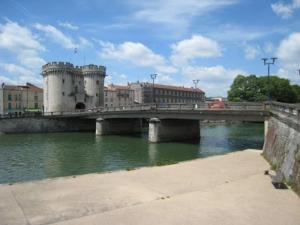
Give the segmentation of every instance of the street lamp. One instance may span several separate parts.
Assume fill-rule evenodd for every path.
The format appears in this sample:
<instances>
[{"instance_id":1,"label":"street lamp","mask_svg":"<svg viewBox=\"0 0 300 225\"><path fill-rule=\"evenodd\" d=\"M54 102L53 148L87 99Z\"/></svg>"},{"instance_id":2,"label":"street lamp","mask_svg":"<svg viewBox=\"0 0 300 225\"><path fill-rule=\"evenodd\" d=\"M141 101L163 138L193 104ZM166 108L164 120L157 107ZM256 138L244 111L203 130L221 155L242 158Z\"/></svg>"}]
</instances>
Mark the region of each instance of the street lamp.
<instances>
[{"instance_id":1,"label":"street lamp","mask_svg":"<svg viewBox=\"0 0 300 225\"><path fill-rule=\"evenodd\" d=\"M155 97L154 94L155 96L154 87L154 82L157 77L157 74L151 74L150 76L153 82L152 85L152 102L155 103Z\"/></svg>"},{"instance_id":2,"label":"street lamp","mask_svg":"<svg viewBox=\"0 0 300 225\"><path fill-rule=\"evenodd\" d=\"M198 80L193 80L194 86L195 84L195 89L197 89L197 84L198 84L200 80L196 79Z\"/></svg>"},{"instance_id":3,"label":"street lamp","mask_svg":"<svg viewBox=\"0 0 300 225\"><path fill-rule=\"evenodd\" d=\"M278 59L275 57L271 57L273 58L262 58L264 65L267 65L268 67L268 100L271 101L272 99L271 100L270 85L270 65L274 65L276 60ZM270 60L272 61L269 61Z\"/></svg>"}]
</instances>

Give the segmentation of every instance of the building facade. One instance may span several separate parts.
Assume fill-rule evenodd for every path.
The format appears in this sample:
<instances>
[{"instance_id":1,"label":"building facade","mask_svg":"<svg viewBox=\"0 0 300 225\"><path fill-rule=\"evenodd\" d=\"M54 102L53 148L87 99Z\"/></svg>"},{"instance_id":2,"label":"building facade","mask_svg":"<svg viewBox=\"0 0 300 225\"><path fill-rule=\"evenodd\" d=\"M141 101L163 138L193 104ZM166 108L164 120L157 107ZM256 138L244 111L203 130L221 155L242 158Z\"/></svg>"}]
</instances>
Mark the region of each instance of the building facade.
<instances>
[{"instance_id":1,"label":"building facade","mask_svg":"<svg viewBox=\"0 0 300 225\"><path fill-rule=\"evenodd\" d=\"M6 85L3 83L0 88L0 114L12 114L28 112L43 112L43 89L40 88L32 84L28 83L25 85Z\"/></svg>"},{"instance_id":2,"label":"building facade","mask_svg":"<svg viewBox=\"0 0 300 225\"><path fill-rule=\"evenodd\" d=\"M159 84L155 84L153 89L153 84L145 82L137 82L129 84L130 88L134 91L134 102L139 104L156 103L162 104L165 103L174 103L191 104L195 104L200 103L205 101L205 92L198 88L190 88L177 86L163 85Z\"/></svg>"},{"instance_id":3,"label":"building facade","mask_svg":"<svg viewBox=\"0 0 300 225\"><path fill-rule=\"evenodd\" d=\"M88 109L103 106L104 104L104 81L106 74L106 68L103 66L92 65L76 66L74 68L73 64L66 62L52 62L42 66L42 71L44 86L44 106L45 112L55 112L74 111L78 109Z\"/></svg>"},{"instance_id":4,"label":"building facade","mask_svg":"<svg viewBox=\"0 0 300 225\"><path fill-rule=\"evenodd\" d=\"M134 104L134 90L131 89L130 86L123 86L111 84L104 88L104 106L107 107L120 107Z\"/></svg>"}]
</instances>

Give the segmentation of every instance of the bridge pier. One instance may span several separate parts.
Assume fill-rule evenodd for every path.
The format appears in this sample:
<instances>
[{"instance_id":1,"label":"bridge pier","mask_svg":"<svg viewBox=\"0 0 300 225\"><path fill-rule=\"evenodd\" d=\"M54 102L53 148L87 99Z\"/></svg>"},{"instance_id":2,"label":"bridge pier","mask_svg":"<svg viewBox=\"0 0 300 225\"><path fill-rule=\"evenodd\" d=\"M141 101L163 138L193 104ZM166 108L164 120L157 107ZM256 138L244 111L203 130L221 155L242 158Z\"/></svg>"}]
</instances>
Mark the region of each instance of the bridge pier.
<instances>
[{"instance_id":1,"label":"bridge pier","mask_svg":"<svg viewBox=\"0 0 300 225\"><path fill-rule=\"evenodd\" d=\"M96 135L110 135L114 134L118 135L119 134L127 134L140 133L142 130L142 120L140 119L134 118L124 119L120 118L108 119L98 118L96 121Z\"/></svg>"},{"instance_id":2,"label":"bridge pier","mask_svg":"<svg viewBox=\"0 0 300 225\"><path fill-rule=\"evenodd\" d=\"M195 139L199 139L200 137L200 124L199 120L195 120L173 119L165 119L151 118L149 122L149 142L155 142L153 143L160 142L175 141L179 141Z\"/></svg>"}]
</instances>

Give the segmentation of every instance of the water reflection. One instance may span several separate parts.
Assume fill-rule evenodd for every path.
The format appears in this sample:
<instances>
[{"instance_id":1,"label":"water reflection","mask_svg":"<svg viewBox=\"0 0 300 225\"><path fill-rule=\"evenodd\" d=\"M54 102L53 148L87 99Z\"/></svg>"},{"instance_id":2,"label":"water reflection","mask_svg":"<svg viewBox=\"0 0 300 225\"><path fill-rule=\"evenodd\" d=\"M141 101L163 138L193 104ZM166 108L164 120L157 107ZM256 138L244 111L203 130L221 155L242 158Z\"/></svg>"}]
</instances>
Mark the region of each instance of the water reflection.
<instances>
[{"instance_id":1,"label":"water reflection","mask_svg":"<svg viewBox=\"0 0 300 225\"><path fill-rule=\"evenodd\" d=\"M201 126L201 139L195 142L183 143L148 143L147 137L147 133L135 136L95 136L94 133L63 133L41 134L22 134L0 135L0 183L12 182L78 174L116 170L153 165L170 161L175 162L218 154L249 148L262 148L263 140L263 124L226 124L215 126Z\"/></svg>"}]
</instances>

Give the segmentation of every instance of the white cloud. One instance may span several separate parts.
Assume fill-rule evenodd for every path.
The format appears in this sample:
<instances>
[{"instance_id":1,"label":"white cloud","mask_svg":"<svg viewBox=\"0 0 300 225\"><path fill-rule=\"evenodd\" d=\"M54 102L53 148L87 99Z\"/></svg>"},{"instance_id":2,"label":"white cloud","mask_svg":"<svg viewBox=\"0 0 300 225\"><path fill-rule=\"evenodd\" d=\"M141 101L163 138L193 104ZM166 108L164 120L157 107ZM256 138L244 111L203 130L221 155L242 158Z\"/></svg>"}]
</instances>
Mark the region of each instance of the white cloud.
<instances>
[{"instance_id":1,"label":"white cloud","mask_svg":"<svg viewBox=\"0 0 300 225\"><path fill-rule=\"evenodd\" d=\"M36 23L34 27L39 30L44 32L44 34L54 42L58 44L67 49L74 49L78 47L78 46L71 38L67 36L62 32L53 26L51 25L44 25L37 23Z\"/></svg>"},{"instance_id":2,"label":"white cloud","mask_svg":"<svg viewBox=\"0 0 300 225\"><path fill-rule=\"evenodd\" d=\"M130 3L138 9L134 14L134 18L140 21L144 21L152 23L159 23L164 25L171 26L178 30L179 29L188 27L191 20L194 16L199 16L217 9L234 4L238 2L238 0L200 0L202 1L196 0L155 0L149 1L131 0Z\"/></svg>"},{"instance_id":3,"label":"white cloud","mask_svg":"<svg viewBox=\"0 0 300 225\"><path fill-rule=\"evenodd\" d=\"M90 48L94 46L92 42L87 39L83 37L79 37L79 47L82 48Z\"/></svg>"},{"instance_id":4,"label":"white cloud","mask_svg":"<svg viewBox=\"0 0 300 225\"><path fill-rule=\"evenodd\" d=\"M258 45L254 45L244 44L244 48L245 58L248 59L254 59L258 57L261 53L261 49Z\"/></svg>"},{"instance_id":5,"label":"white cloud","mask_svg":"<svg viewBox=\"0 0 300 225\"><path fill-rule=\"evenodd\" d=\"M191 86L193 85L192 82L193 79L200 79L198 86L205 91L207 96L227 96L227 92L235 77L239 74L246 74L246 72L238 69L227 69L220 65L210 67L188 66L183 68L182 71L183 75L190 81L186 82Z\"/></svg>"},{"instance_id":6,"label":"white cloud","mask_svg":"<svg viewBox=\"0 0 300 225\"><path fill-rule=\"evenodd\" d=\"M291 18L295 10L299 9L300 7L300 0L292 0L292 2L290 3L285 3L279 2L272 4L271 5L272 10L279 16L284 19L286 19Z\"/></svg>"},{"instance_id":7,"label":"white cloud","mask_svg":"<svg viewBox=\"0 0 300 225\"><path fill-rule=\"evenodd\" d=\"M40 84L42 83L42 79L41 76L36 76L36 73L35 73L31 70L25 67L20 66L15 64L9 63L1 63L0 66L3 70L11 74L15 75L16 78L15 79L7 78L6 76L7 81L8 81L11 83L22 83L31 82L36 84Z\"/></svg>"},{"instance_id":8,"label":"white cloud","mask_svg":"<svg viewBox=\"0 0 300 225\"><path fill-rule=\"evenodd\" d=\"M113 59L121 61L128 61L136 65L144 67L151 67L156 68L157 72L168 73L173 73L177 71L173 66L168 66L164 57L160 55L155 53L150 49L141 43L137 42L124 42L123 44L117 45L107 42L106 43L102 42L102 49L100 53L100 57L107 59Z\"/></svg>"},{"instance_id":9,"label":"white cloud","mask_svg":"<svg viewBox=\"0 0 300 225\"><path fill-rule=\"evenodd\" d=\"M176 65L185 64L190 60L201 57L202 58L218 57L222 55L220 48L217 42L201 35L195 35L190 38L191 39L186 39L179 42L171 46L172 50L171 61Z\"/></svg>"},{"instance_id":10,"label":"white cloud","mask_svg":"<svg viewBox=\"0 0 300 225\"><path fill-rule=\"evenodd\" d=\"M264 52L269 55L273 54L275 49L273 43L271 42L266 42L264 45Z\"/></svg>"},{"instance_id":11,"label":"white cloud","mask_svg":"<svg viewBox=\"0 0 300 225\"><path fill-rule=\"evenodd\" d=\"M80 27L70 24L72 23L66 22L59 22L58 24L62 27L67 28L73 30L78 30L79 28Z\"/></svg>"},{"instance_id":12,"label":"white cloud","mask_svg":"<svg viewBox=\"0 0 300 225\"><path fill-rule=\"evenodd\" d=\"M19 83L17 81L12 79L5 76L1 76L0 74L0 84L4 83L7 84L12 84L15 85Z\"/></svg>"},{"instance_id":13,"label":"white cloud","mask_svg":"<svg viewBox=\"0 0 300 225\"><path fill-rule=\"evenodd\" d=\"M31 68L40 68L44 63L45 65L45 60L39 56L40 53L46 50L44 46L40 44L38 38L34 35L32 33L28 28L20 26L19 24L11 21L9 21L5 24L0 24L0 47L9 51L15 54L20 63L25 66Z\"/></svg>"},{"instance_id":14,"label":"white cloud","mask_svg":"<svg viewBox=\"0 0 300 225\"><path fill-rule=\"evenodd\" d=\"M300 56L300 32L296 32L289 35L289 36L282 40L277 50L276 55L279 59L280 67L279 71L279 75L286 77L292 80L293 81L299 81L299 76L297 70L299 70L300 68L300 60L299 62Z\"/></svg>"}]
</instances>

